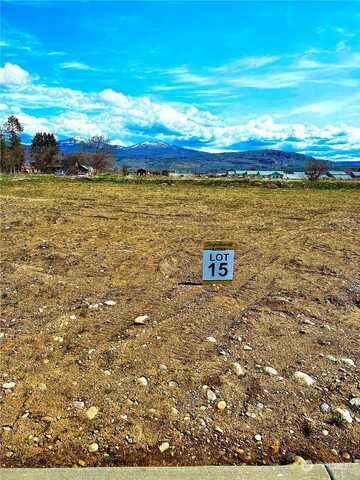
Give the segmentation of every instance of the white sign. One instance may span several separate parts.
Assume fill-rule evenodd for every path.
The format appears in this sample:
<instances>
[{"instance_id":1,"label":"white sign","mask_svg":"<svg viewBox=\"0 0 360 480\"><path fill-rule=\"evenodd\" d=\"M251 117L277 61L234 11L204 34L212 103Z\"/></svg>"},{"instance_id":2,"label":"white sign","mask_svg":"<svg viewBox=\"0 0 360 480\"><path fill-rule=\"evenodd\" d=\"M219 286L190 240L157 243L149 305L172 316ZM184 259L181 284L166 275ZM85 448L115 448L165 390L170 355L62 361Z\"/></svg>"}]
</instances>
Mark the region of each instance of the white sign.
<instances>
[{"instance_id":1,"label":"white sign","mask_svg":"<svg viewBox=\"0 0 360 480\"><path fill-rule=\"evenodd\" d=\"M228 282L233 280L234 270L234 259L235 253L232 242L205 242L203 254L203 267L202 278L203 282Z\"/></svg>"}]
</instances>

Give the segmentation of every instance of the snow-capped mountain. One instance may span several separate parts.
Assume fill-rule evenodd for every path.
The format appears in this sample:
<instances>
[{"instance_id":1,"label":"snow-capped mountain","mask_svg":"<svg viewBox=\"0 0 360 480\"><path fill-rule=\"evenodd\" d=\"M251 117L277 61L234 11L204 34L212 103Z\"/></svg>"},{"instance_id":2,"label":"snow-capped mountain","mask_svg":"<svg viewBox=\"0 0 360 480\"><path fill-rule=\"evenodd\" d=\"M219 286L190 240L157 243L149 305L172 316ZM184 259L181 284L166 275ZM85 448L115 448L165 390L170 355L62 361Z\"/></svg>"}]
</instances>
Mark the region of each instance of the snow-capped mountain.
<instances>
[{"instance_id":1,"label":"snow-capped mountain","mask_svg":"<svg viewBox=\"0 0 360 480\"><path fill-rule=\"evenodd\" d=\"M126 164L133 170L142 167L152 171L171 170L186 172L223 172L227 170L239 170L246 169L303 171L305 166L312 158L298 153L267 149L233 152L211 153L185 148L160 141L146 141L129 146L125 146L113 144L108 147L119 166ZM61 154L67 154L86 150L82 137L74 137L57 141ZM24 145L28 158L30 154L30 145ZM336 163L328 162L332 169L337 169ZM353 161L352 166L357 166Z\"/></svg>"},{"instance_id":2,"label":"snow-capped mountain","mask_svg":"<svg viewBox=\"0 0 360 480\"><path fill-rule=\"evenodd\" d=\"M146 142L139 143L126 147L119 146L115 148L122 157L146 157L151 156L165 158L178 158L201 157L209 156L207 153L181 147L162 142L144 141Z\"/></svg>"}]
</instances>

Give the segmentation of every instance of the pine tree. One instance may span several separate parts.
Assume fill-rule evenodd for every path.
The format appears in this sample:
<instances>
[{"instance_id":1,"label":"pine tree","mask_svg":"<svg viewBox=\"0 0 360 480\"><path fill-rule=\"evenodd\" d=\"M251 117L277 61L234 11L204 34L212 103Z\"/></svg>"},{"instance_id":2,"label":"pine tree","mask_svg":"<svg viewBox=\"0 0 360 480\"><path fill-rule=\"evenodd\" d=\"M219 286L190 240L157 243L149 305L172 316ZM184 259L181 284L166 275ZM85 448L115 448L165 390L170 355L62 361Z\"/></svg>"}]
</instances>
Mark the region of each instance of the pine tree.
<instances>
[{"instance_id":1,"label":"pine tree","mask_svg":"<svg viewBox=\"0 0 360 480\"><path fill-rule=\"evenodd\" d=\"M56 140L53 134L39 132L34 135L32 140L31 149L31 155L33 166L43 173L51 173L56 167L58 163L58 148Z\"/></svg>"},{"instance_id":2,"label":"pine tree","mask_svg":"<svg viewBox=\"0 0 360 480\"><path fill-rule=\"evenodd\" d=\"M13 173L20 171L25 159L24 151L21 144L20 135L23 130L23 128L19 120L14 116L10 116L4 124L3 127L3 131L1 141L1 169L6 172Z\"/></svg>"},{"instance_id":3,"label":"pine tree","mask_svg":"<svg viewBox=\"0 0 360 480\"><path fill-rule=\"evenodd\" d=\"M0 171L2 172L6 172L8 171L9 161L9 154L8 147L6 143L5 131L2 127L0 130Z\"/></svg>"}]
</instances>

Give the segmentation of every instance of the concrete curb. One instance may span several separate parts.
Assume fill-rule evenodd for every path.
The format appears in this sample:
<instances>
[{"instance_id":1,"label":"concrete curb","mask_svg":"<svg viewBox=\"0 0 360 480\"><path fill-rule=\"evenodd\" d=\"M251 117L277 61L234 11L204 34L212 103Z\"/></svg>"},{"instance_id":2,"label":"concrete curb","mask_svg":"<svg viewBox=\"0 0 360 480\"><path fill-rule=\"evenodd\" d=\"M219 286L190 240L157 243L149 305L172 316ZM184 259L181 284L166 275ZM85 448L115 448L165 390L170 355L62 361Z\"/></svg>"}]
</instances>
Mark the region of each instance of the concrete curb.
<instances>
[{"instance_id":1,"label":"concrete curb","mask_svg":"<svg viewBox=\"0 0 360 480\"><path fill-rule=\"evenodd\" d=\"M334 464L326 465L329 474L332 480L360 480L360 463L349 463L347 464Z\"/></svg>"},{"instance_id":2,"label":"concrete curb","mask_svg":"<svg viewBox=\"0 0 360 480\"><path fill-rule=\"evenodd\" d=\"M254 466L237 467L227 466L181 467L150 467L76 468L30 469L24 468L0 469L0 480L360 480L360 464L341 464L321 465L312 465L266 466L262 467Z\"/></svg>"}]
</instances>

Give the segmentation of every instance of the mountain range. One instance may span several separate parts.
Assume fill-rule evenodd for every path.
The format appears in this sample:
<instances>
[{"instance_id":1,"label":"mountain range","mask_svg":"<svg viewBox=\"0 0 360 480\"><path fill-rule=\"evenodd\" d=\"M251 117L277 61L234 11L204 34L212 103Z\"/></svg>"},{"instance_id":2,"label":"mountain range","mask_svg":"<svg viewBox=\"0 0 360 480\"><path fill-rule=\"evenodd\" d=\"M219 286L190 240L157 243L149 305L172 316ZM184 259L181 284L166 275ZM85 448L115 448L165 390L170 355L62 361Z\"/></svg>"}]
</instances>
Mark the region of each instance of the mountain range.
<instances>
[{"instance_id":1,"label":"mountain range","mask_svg":"<svg viewBox=\"0 0 360 480\"><path fill-rule=\"evenodd\" d=\"M127 164L131 170L142 167L148 170L174 170L180 172L213 173L231 170L274 170L303 171L307 163L311 162L315 158L298 153L269 149L214 153L206 152L182 147L159 141L147 141L129 146L108 145L109 150L115 159L118 167ZM81 138L74 137L58 141L60 153L67 154L85 150ZM356 168L360 167L360 162L327 162L330 170L340 170L350 166ZM27 144L24 149L30 150Z\"/></svg>"},{"instance_id":2,"label":"mountain range","mask_svg":"<svg viewBox=\"0 0 360 480\"><path fill-rule=\"evenodd\" d=\"M142 167L148 170L174 170L180 172L194 172L198 173L223 172L230 170L255 169L267 170L274 169L303 170L305 165L313 159L300 154L272 150L262 150L239 152L231 152L213 153L190 149L162 142L155 142L147 141L129 146L110 145L109 148L119 167L124 164L128 165L131 170ZM62 153L71 153L77 151L81 144L77 139L67 139L59 142L59 148Z\"/></svg>"}]
</instances>

